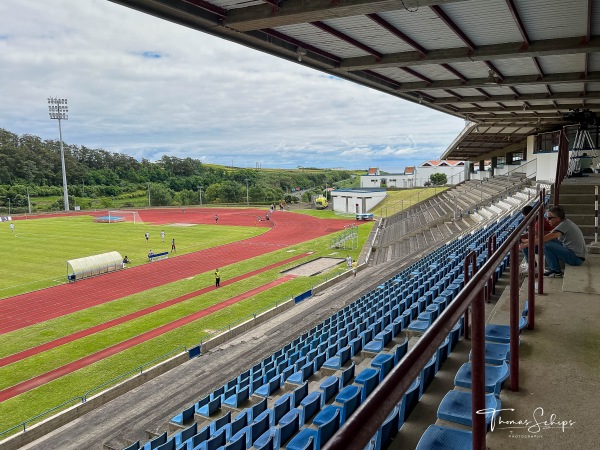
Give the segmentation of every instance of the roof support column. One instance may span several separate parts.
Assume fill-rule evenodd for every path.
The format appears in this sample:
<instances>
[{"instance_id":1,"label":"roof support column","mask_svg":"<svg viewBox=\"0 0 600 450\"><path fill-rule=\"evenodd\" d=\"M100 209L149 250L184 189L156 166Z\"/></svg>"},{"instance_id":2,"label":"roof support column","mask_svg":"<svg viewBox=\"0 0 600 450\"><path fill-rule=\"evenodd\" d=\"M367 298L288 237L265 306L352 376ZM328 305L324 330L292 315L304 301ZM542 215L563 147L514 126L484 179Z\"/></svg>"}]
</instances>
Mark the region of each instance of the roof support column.
<instances>
[{"instance_id":1,"label":"roof support column","mask_svg":"<svg viewBox=\"0 0 600 450\"><path fill-rule=\"evenodd\" d=\"M497 159L499 159L495 156L494 155L491 159L491 167L490 176L493 177L495 176L495 170L497 167Z\"/></svg>"}]
</instances>

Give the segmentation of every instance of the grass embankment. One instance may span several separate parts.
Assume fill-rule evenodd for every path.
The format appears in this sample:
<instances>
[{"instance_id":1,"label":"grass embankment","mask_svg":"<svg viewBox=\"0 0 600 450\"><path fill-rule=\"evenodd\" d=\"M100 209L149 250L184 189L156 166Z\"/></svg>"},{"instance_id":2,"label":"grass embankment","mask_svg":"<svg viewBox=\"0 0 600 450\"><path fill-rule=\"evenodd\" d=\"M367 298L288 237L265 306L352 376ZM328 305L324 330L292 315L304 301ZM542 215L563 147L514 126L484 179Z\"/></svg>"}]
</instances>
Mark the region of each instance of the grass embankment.
<instances>
[{"instance_id":1,"label":"grass embankment","mask_svg":"<svg viewBox=\"0 0 600 450\"><path fill-rule=\"evenodd\" d=\"M448 187L429 187L427 188L421 188L397 190L388 190L385 198L382 202L378 204L370 211L379 217L388 217L411 206L446 190Z\"/></svg>"},{"instance_id":2,"label":"grass embankment","mask_svg":"<svg viewBox=\"0 0 600 450\"><path fill-rule=\"evenodd\" d=\"M18 423L98 386L177 348L193 346L212 332L249 315L306 290L328 278L346 270L343 264L325 273L312 277L298 277L224 309L84 368L0 404L0 431ZM13 364L0 369L0 390L110 346L277 279L283 270L321 256L357 257L360 250L332 252L329 246L331 235L221 268L223 281L308 251L316 253L299 260L237 282L158 311ZM5 356L73 333L124 315L212 285L214 280L212 272L165 285L85 310L0 336L0 356ZM131 226L132 247L145 247L145 242L138 244L148 224ZM214 235L226 239L222 233L225 227L219 226L219 233L208 233L209 226L203 225L176 231L198 231L200 236ZM372 222L359 226L359 250L370 232ZM42 251L37 262L44 265L43 258L51 253ZM93 254L93 248L83 246L78 250ZM65 228L60 225L73 219L58 219L58 229ZM230 227L238 231L244 235L244 228ZM93 224L86 220L83 229ZM126 235L123 244L129 243ZM210 246L220 245L212 241ZM262 230L253 228L249 232ZM88 240L82 239L82 246ZM193 234L187 236L192 240Z\"/></svg>"}]
</instances>

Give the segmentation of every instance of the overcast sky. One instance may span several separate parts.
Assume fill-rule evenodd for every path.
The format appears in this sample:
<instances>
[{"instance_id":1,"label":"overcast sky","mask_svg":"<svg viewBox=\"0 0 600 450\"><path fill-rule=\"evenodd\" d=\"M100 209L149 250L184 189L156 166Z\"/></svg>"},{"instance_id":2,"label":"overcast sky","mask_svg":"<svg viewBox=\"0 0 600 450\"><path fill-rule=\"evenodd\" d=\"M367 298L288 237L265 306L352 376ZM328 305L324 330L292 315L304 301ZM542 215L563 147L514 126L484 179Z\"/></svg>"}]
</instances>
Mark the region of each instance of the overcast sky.
<instances>
[{"instance_id":1,"label":"overcast sky","mask_svg":"<svg viewBox=\"0 0 600 450\"><path fill-rule=\"evenodd\" d=\"M117 152L154 161L165 155L196 158L208 163L252 167L294 168L298 166L361 169L375 166L386 171L402 171L404 167L439 157L464 126L463 121L284 60L149 16L105 0L0 0L0 127L18 134L33 134L45 139L58 139L58 125L48 117L47 98L53 96L69 99L69 119L63 123L63 138L66 143Z\"/></svg>"}]
</instances>

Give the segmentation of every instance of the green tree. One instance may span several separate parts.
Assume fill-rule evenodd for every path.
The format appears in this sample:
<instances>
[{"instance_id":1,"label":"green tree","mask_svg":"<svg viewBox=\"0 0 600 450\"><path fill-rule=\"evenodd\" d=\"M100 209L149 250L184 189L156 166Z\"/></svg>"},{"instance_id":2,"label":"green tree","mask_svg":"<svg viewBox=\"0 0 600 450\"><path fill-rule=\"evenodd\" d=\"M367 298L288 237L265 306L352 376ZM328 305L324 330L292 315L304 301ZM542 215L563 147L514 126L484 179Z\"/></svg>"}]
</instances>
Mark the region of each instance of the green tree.
<instances>
[{"instance_id":1,"label":"green tree","mask_svg":"<svg viewBox=\"0 0 600 450\"><path fill-rule=\"evenodd\" d=\"M432 185L436 186L445 185L447 182L447 178L446 174L442 173L434 173L430 175L430 181Z\"/></svg>"}]
</instances>

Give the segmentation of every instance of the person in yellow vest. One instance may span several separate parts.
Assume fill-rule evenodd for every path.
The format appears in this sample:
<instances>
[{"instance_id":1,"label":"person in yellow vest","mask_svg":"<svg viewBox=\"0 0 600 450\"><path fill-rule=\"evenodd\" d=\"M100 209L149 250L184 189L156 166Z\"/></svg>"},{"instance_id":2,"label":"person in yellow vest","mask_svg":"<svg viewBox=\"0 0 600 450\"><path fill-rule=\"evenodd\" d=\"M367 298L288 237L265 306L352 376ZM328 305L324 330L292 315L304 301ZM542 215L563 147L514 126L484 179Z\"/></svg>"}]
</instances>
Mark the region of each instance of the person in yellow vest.
<instances>
[{"instance_id":1,"label":"person in yellow vest","mask_svg":"<svg viewBox=\"0 0 600 450\"><path fill-rule=\"evenodd\" d=\"M353 275L355 278L357 271L357 261L355 260L353 261L352 262L352 267Z\"/></svg>"},{"instance_id":2,"label":"person in yellow vest","mask_svg":"<svg viewBox=\"0 0 600 450\"><path fill-rule=\"evenodd\" d=\"M215 271L215 287L220 287L220 272L218 268Z\"/></svg>"}]
</instances>

